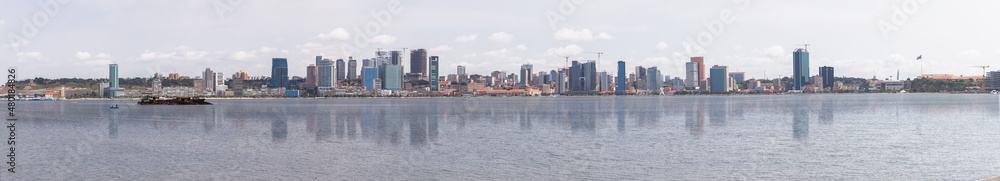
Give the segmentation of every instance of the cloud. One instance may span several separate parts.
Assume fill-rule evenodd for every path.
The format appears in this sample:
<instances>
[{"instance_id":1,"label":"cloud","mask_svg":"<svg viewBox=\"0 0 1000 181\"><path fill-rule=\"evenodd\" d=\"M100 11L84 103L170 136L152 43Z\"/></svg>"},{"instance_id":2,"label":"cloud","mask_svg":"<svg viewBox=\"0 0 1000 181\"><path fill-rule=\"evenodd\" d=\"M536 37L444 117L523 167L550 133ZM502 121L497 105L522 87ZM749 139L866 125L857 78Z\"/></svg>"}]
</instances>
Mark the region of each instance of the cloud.
<instances>
[{"instance_id":1,"label":"cloud","mask_svg":"<svg viewBox=\"0 0 1000 181\"><path fill-rule=\"evenodd\" d=\"M264 46L265 47L261 47L261 49L259 51L266 53L273 52L277 50L277 48L273 48Z\"/></svg>"},{"instance_id":2,"label":"cloud","mask_svg":"<svg viewBox=\"0 0 1000 181\"><path fill-rule=\"evenodd\" d=\"M76 58L81 59L79 60L83 60L91 58L91 54L87 52L78 51L76 54Z\"/></svg>"},{"instance_id":3,"label":"cloud","mask_svg":"<svg viewBox=\"0 0 1000 181\"><path fill-rule=\"evenodd\" d=\"M350 34L343 28L337 28L328 33L321 33L316 37L323 40L347 40L350 38Z\"/></svg>"},{"instance_id":4,"label":"cloud","mask_svg":"<svg viewBox=\"0 0 1000 181\"><path fill-rule=\"evenodd\" d=\"M767 56L774 58L782 57L788 54L790 54L784 50L782 46L778 45L774 45L774 46L769 47L762 52Z\"/></svg>"},{"instance_id":5,"label":"cloud","mask_svg":"<svg viewBox=\"0 0 1000 181\"><path fill-rule=\"evenodd\" d=\"M200 59L206 56L210 52L204 51L176 51L168 53L164 52L153 52L148 50L143 53L141 53L139 58L142 60L166 59L194 60Z\"/></svg>"},{"instance_id":6,"label":"cloud","mask_svg":"<svg viewBox=\"0 0 1000 181\"><path fill-rule=\"evenodd\" d=\"M371 39L372 43L387 45L388 44L393 44L397 39L396 37L388 35L380 35L376 36Z\"/></svg>"},{"instance_id":7,"label":"cloud","mask_svg":"<svg viewBox=\"0 0 1000 181\"><path fill-rule=\"evenodd\" d=\"M502 44L510 43L513 37L514 36L510 34L505 32L498 32L490 35L488 38L491 42L496 43L504 43Z\"/></svg>"},{"instance_id":8,"label":"cloud","mask_svg":"<svg viewBox=\"0 0 1000 181\"><path fill-rule=\"evenodd\" d=\"M6 25L6 21L1 19L0 20L0 25Z\"/></svg>"},{"instance_id":9,"label":"cloud","mask_svg":"<svg viewBox=\"0 0 1000 181\"><path fill-rule=\"evenodd\" d=\"M669 47L668 46L665 42L662 41L658 43L653 47L658 51L663 51L668 50Z\"/></svg>"},{"instance_id":10,"label":"cloud","mask_svg":"<svg viewBox=\"0 0 1000 181\"><path fill-rule=\"evenodd\" d=\"M545 54L551 56L572 56L577 55L583 53L583 48L580 46L575 44L571 44L564 47L551 48L551 49L546 50Z\"/></svg>"},{"instance_id":11,"label":"cloud","mask_svg":"<svg viewBox=\"0 0 1000 181\"><path fill-rule=\"evenodd\" d=\"M245 60L249 59L256 58L255 52L253 51L249 52L243 51L237 51L239 52L235 52L230 55L229 58L235 60Z\"/></svg>"},{"instance_id":12,"label":"cloud","mask_svg":"<svg viewBox=\"0 0 1000 181\"><path fill-rule=\"evenodd\" d=\"M504 49L492 51L489 51L485 53L483 54L487 56L500 57L506 57L509 51L505 48Z\"/></svg>"},{"instance_id":13,"label":"cloud","mask_svg":"<svg viewBox=\"0 0 1000 181\"><path fill-rule=\"evenodd\" d=\"M968 50L960 52L957 54L960 56L968 58L978 58L982 56L982 53L979 51L974 49L972 50Z\"/></svg>"},{"instance_id":14,"label":"cloud","mask_svg":"<svg viewBox=\"0 0 1000 181\"><path fill-rule=\"evenodd\" d=\"M521 51L523 51L527 50L527 47L526 46L522 44L523 45L519 45L514 48Z\"/></svg>"},{"instance_id":15,"label":"cloud","mask_svg":"<svg viewBox=\"0 0 1000 181\"><path fill-rule=\"evenodd\" d=\"M446 45L442 45L440 46L428 49L429 51L434 53L447 52L453 50L453 47Z\"/></svg>"},{"instance_id":16,"label":"cloud","mask_svg":"<svg viewBox=\"0 0 1000 181\"><path fill-rule=\"evenodd\" d=\"M556 40L580 41L601 40L609 40L614 38L613 36L605 32L599 32L595 37L593 31L588 29L576 30L565 28L559 30L553 35Z\"/></svg>"},{"instance_id":17,"label":"cloud","mask_svg":"<svg viewBox=\"0 0 1000 181\"><path fill-rule=\"evenodd\" d=\"M18 57L18 61L35 60L42 60L43 56L42 53L38 52L19 52L15 55Z\"/></svg>"},{"instance_id":18,"label":"cloud","mask_svg":"<svg viewBox=\"0 0 1000 181\"><path fill-rule=\"evenodd\" d=\"M111 56L109 54L105 53L100 53L95 57L99 58L108 59L106 58L111 58Z\"/></svg>"},{"instance_id":19,"label":"cloud","mask_svg":"<svg viewBox=\"0 0 1000 181\"><path fill-rule=\"evenodd\" d=\"M478 34L472 34L468 35L465 35L456 37L455 40L457 42L472 42L477 40Z\"/></svg>"}]
</instances>

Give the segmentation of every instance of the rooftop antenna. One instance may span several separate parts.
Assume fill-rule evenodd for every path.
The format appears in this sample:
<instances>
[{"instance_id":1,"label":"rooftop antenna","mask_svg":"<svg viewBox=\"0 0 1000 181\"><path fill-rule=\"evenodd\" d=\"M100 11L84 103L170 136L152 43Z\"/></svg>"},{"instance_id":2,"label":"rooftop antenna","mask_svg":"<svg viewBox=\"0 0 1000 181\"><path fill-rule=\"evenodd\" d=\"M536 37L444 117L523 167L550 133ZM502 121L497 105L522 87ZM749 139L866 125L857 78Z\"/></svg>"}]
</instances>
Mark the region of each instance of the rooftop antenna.
<instances>
[{"instance_id":1,"label":"rooftop antenna","mask_svg":"<svg viewBox=\"0 0 1000 181\"><path fill-rule=\"evenodd\" d=\"M807 52L808 50L808 46L810 46L810 44L797 44L797 46L804 46L804 48Z\"/></svg>"}]
</instances>

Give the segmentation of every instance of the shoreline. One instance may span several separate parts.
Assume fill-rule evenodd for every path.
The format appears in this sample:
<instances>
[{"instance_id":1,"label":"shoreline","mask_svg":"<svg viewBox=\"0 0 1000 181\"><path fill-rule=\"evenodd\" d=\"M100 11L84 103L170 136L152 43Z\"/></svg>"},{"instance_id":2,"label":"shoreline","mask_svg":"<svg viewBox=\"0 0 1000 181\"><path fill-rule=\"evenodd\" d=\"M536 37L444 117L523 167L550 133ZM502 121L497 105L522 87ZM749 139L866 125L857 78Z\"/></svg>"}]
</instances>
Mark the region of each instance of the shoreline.
<instances>
[{"instance_id":1,"label":"shoreline","mask_svg":"<svg viewBox=\"0 0 1000 181\"><path fill-rule=\"evenodd\" d=\"M673 94L669 95L594 95L568 96L563 95L551 96L515 96L503 97L481 96L464 97L442 96L423 96L401 97L391 97L387 96L375 97L201 97L207 100L257 100L280 99L370 99L425 98L562 98L585 97L654 97L685 96L772 96L795 95L876 95L891 95L920 94L942 94L965 95L989 95L992 93L946 93L924 92L918 93L811 93L757 94L697 94L677 95ZM141 100L141 98L76 98L74 99L59 99L50 101L93 101L122 100ZM20 100L27 102L46 102L44 101L32 101Z\"/></svg>"}]
</instances>

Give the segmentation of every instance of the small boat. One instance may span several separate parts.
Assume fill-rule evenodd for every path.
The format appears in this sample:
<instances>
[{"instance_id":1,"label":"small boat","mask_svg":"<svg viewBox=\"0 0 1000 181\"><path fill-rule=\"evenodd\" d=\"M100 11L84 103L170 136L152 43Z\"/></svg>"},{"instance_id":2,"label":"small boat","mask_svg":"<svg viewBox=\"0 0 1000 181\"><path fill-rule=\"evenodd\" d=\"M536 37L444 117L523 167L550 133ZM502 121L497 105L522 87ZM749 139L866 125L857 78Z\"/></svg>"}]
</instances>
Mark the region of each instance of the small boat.
<instances>
[{"instance_id":1,"label":"small boat","mask_svg":"<svg viewBox=\"0 0 1000 181\"><path fill-rule=\"evenodd\" d=\"M110 107L110 109L119 109L119 107L116 103L116 105Z\"/></svg>"}]
</instances>

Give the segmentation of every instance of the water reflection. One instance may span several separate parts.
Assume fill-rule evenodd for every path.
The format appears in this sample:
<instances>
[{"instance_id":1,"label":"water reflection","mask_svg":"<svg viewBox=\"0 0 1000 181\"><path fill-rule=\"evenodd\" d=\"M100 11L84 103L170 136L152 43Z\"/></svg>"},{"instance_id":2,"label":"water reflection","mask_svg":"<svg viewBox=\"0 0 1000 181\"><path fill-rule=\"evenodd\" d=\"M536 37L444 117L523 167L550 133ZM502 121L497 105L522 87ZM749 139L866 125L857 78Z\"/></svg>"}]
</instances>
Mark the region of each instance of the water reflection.
<instances>
[{"instance_id":1,"label":"water reflection","mask_svg":"<svg viewBox=\"0 0 1000 181\"><path fill-rule=\"evenodd\" d=\"M728 112L727 107L728 107L726 99L714 99L709 102L710 114L710 124L713 126L725 126Z\"/></svg>"},{"instance_id":2,"label":"water reflection","mask_svg":"<svg viewBox=\"0 0 1000 181\"><path fill-rule=\"evenodd\" d=\"M625 102L623 98L619 97L615 97L616 116L617 118L617 131L620 133L624 133L625 129Z\"/></svg>"},{"instance_id":3,"label":"water reflection","mask_svg":"<svg viewBox=\"0 0 1000 181\"><path fill-rule=\"evenodd\" d=\"M793 136L796 140L804 142L808 141L809 127L809 111L807 103L798 102L792 105L793 113Z\"/></svg>"},{"instance_id":4,"label":"water reflection","mask_svg":"<svg viewBox=\"0 0 1000 181\"><path fill-rule=\"evenodd\" d=\"M836 109L834 106L833 99L827 99L822 102L820 109L819 118L819 122L822 124L831 124L833 123L834 113L834 109Z\"/></svg>"},{"instance_id":5,"label":"water reflection","mask_svg":"<svg viewBox=\"0 0 1000 181\"><path fill-rule=\"evenodd\" d=\"M118 124L117 120L118 114L118 109L109 109L109 122L108 127L109 131L108 131L110 139L111 138L117 138L118 136Z\"/></svg>"},{"instance_id":6,"label":"water reflection","mask_svg":"<svg viewBox=\"0 0 1000 181\"><path fill-rule=\"evenodd\" d=\"M705 115L704 106L704 101L697 101L694 106L691 107L685 110L685 125L689 130L690 134L696 137L700 137L704 132L705 118L704 120Z\"/></svg>"},{"instance_id":7,"label":"water reflection","mask_svg":"<svg viewBox=\"0 0 1000 181\"><path fill-rule=\"evenodd\" d=\"M286 119L283 110L277 114L272 115L271 130L272 142L279 143L283 142L287 139L288 131L288 127Z\"/></svg>"}]
</instances>

